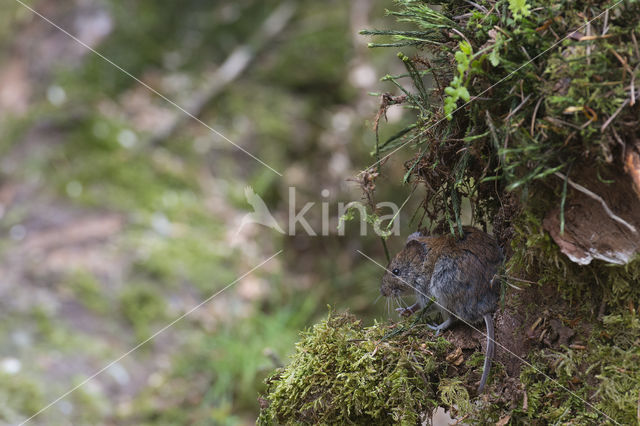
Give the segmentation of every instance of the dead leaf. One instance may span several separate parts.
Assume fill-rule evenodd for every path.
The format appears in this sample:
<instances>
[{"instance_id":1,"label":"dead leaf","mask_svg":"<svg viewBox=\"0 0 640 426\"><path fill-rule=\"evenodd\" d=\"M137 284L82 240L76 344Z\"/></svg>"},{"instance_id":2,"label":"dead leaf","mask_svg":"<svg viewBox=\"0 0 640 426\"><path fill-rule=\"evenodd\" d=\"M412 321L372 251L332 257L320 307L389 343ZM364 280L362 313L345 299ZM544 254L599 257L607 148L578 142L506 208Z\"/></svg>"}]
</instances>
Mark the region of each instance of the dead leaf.
<instances>
[{"instance_id":1,"label":"dead leaf","mask_svg":"<svg viewBox=\"0 0 640 426\"><path fill-rule=\"evenodd\" d=\"M462 349L460 348L456 348L456 350L447 355L447 362L452 362L458 359L462 353Z\"/></svg>"},{"instance_id":2,"label":"dead leaf","mask_svg":"<svg viewBox=\"0 0 640 426\"><path fill-rule=\"evenodd\" d=\"M455 351L446 356L446 360L451 363L452 363L457 366L461 364L464 360L464 358L462 355L462 349L458 346Z\"/></svg>"}]
</instances>

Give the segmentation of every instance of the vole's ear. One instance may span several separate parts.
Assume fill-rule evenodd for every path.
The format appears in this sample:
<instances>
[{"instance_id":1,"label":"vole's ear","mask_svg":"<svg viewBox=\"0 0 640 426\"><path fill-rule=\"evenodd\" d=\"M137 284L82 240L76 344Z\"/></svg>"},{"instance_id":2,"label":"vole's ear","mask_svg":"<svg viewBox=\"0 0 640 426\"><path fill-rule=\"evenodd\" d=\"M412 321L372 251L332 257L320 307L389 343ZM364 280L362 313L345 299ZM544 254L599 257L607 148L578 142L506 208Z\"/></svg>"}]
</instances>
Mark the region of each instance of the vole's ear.
<instances>
[{"instance_id":1,"label":"vole's ear","mask_svg":"<svg viewBox=\"0 0 640 426\"><path fill-rule=\"evenodd\" d=\"M419 231L418 231L411 234L407 237L407 239L406 243L409 243L410 241L415 240L423 236Z\"/></svg>"},{"instance_id":2,"label":"vole's ear","mask_svg":"<svg viewBox=\"0 0 640 426\"><path fill-rule=\"evenodd\" d=\"M409 239L405 247L408 250L415 251L419 253L426 253L429 249L426 243L416 239Z\"/></svg>"}]
</instances>

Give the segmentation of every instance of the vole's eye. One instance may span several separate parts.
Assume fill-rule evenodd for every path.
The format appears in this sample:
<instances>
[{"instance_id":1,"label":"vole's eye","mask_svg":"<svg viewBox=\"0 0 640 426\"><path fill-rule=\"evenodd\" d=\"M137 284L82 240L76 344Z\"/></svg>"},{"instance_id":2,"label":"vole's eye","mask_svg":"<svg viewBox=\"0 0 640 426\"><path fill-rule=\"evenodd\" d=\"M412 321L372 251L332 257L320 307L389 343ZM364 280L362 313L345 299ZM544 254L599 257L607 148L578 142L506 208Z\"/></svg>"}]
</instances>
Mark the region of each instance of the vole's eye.
<instances>
[{"instance_id":1,"label":"vole's eye","mask_svg":"<svg viewBox=\"0 0 640 426\"><path fill-rule=\"evenodd\" d=\"M399 276L398 275L400 274L400 270L397 268L396 268L392 270L393 275Z\"/></svg>"}]
</instances>

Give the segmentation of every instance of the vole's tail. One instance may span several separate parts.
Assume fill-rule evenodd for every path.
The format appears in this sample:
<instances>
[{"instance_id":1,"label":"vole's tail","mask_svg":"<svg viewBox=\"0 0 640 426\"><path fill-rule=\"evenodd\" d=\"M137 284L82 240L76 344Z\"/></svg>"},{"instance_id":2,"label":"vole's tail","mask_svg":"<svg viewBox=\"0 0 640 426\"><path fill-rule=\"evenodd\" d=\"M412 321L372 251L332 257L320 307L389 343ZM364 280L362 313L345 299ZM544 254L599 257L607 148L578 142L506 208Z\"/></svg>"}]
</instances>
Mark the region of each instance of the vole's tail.
<instances>
[{"instance_id":1,"label":"vole's tail","mask_svg":"<svg viewBox=\"0 0 640 426\"><path fill-rule=\"evenodd\" d=\"M488 377L490 370L495 349L494 331L492 314L488 313L483 316L486 325L487 337L487 343L484 364L482 377L478 389L478 393L482 393Z\"/></svg>"}]
</instances>

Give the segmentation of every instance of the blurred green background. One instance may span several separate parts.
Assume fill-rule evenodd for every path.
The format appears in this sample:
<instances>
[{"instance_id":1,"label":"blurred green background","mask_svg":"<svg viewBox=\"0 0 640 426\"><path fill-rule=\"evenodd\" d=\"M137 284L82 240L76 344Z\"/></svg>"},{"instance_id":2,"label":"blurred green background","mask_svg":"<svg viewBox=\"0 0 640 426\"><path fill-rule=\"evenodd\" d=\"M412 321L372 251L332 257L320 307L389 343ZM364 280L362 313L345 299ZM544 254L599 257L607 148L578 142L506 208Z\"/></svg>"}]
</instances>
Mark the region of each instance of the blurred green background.
<instances>
[{"instance_id":1,"label":"blurred green background","mask_svg":"<svg viewBox=\"0 0 640 426\"><path fill-rule=\"evenodd\" d=\"M349 309L370 323L389 315L385 301L378 301L380 270L355 251L359 249L386 264L382 246L369 224L367 237L360 235L358 222L347 223L345 237L337 234L338 202L361 201L362 193L352 178L373 162L374 135L372 127L380 99L369 92L397 91L378 79L388 73L401 74L403 67L392 49L372 50L358 30L396 25L384 12L390 0L324 1L196 1L38 0L25 3L105 56L110 64L20 4L8 0L0 17L0 370L0 424L18 424L281 249L281 254L31 420L29 424L58 425L75 424L252 424L255 420L264 377L292 353L299 332L327 314L327 304L338 310ZM251 211L243 192L249 185L259 194L284 228L289 214L288 187L295 186L297 211L307 202L316 202L305 217L319 234L321 230L321 202L327 203L331 220L329 236L309 236L299 227L296 236L286 236L261 225L247 225L237 232L244 215ZM402 205L412 188L401 185L403 154L397 154L383 168L385 187L377 187L377 199ZM283 174L274 173L125 74L124 69ZM383 139L412 121L412 112L393 106L380 133ZM399 216L403 235L409 232L419 196L414 196ZM402 237L388 240L392 252L402 245Z\"/></svg>"}]
</instances>

